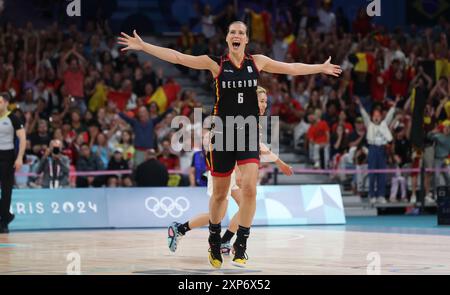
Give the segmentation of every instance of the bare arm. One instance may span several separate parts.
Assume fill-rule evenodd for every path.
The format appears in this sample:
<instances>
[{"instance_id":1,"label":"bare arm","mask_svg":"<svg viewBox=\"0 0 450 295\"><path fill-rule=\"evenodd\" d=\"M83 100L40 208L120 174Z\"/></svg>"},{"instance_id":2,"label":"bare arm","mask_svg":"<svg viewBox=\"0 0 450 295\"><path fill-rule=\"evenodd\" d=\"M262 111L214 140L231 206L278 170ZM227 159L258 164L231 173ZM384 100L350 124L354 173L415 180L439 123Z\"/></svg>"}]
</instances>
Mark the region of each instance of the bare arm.
<instances>
[{"instance_id":1,"label":"bare arm","mask_svg":"<svg viewBox=\"0 0 450 295\"><path fill-rule=\"evenodd\" d=\"M412 125L411 120L407 120L409 121L406 124L406 137L409 141L410 138Z\"/></svg>"},{"instance_id":2,"label":"bare arm","mask_svg":"<svg viewBox=\"0 0 450 295\"><path fill-rule=\"evenodd\" d=\"M411 105L412 95L410 95L407 101L406 101L403 109L408 113L411 113L411 108L410 110Z\"/></svg>"},{"instance_id":3,"label":"bare arm","mask_svg":"<svg viewBox=\"0 0 450 295\"><path fill-rule=\"evenodd\" d=\"M271 162L274 162L281 171L286 175L291 176L293 173L292 167L287 164L283 161L267 147L264 143L260 143L260 146L261 154L264 155L267 160Z\"/></svg>"},{"instance_id":4,"label":"bare arm","mask_svg":"<svg viewBox=\"0 0 450 295\"><path fill-rule=\"evenodd\" d=\"M21 128L16 131L16 134L19 140L19 149L17 157L14 166L16 171L19 171L23 164L23 158L25 153L26 147L26 136L25 129Z\"/></svg>"},{"instance_id":5,"label":"bare arm","mask_svg":"<svg viewBox=\"0 0 450 295\"><path fill-rule=\"evenodd\" d=\"M72 52L72 50L70 50L60 59L60 63L58 71L59 78L62 79L64 78L64 73L67 69L68 68L67 63L67 61Z\"/></svg>"},{"instance_id":6,"label":"bare arm","mask_svg":"<svg viewBox=\"0 0 450 295\"><path fill-rule=\"evenodd\" d=\"M189 171L189 174L190 186L194 187L195 185L196 187L195 176L195 168L193 167L191 167Z\"/></svg>"},{"instance_id":7,"label":"bare arm","mask_svg":"<svg viewBox=\"0 0 450 295\"><path fill-rule=\"evenodd\" d=\"M443 108L444 108L445 104L449 101L449 98L447 97L445 97L440 103L436 110L435 117L436 118L438 119L439 118Z\"/></svg>"},{"instance_id":8,"label":"bare arm","mask_svg":"<svg viewBox=\"0 0 450 295\"><path fill-rule=\"evenodd\" d=\"M123 51L134 50L143 51L146 53L173 64L179 64L193 69L204 70L210 70L215 77L219 73L220 67L219 65L206 55L199 56L195 56L184 54L172 49L158 46L147 43L142 40L137 34L135 29L133 33L134 37L132 37L122 32L122 37L118 38L120 45L123 45L127 47L120 49Z\"/></svg>"},{"instance_id":9,"label":"bare arm","mask_svg":"<svg viewBox=\"0 0 450 295\"><path fill-rule=\"evenodd\" d=\"M431 99L435 96L439 89L439 84L437 83L433 88L430 93L428 99Z\"/></svg>"},{"instance_id":10,"label":"bare arm","mask_svg":"<svg viewBox=\"0 0 450 295\"><path fill-rule=\"evenodd\" d=\"M276 61L266 56L262 55L254 55L253 57L256 65L258 69L271 73L280 74L286 74L295 76L298 75L304 75L319 74L321 73L338 77L342 72L340 66L331 64L331 57L323 64L317 64L313 65L300 63L287 63Z\"/></svg>"},{"instance_id":11,"label":"bare arm","mask_svg":"<svg viewBox=\"0 0 450 295\"><path fill-rule=\"evenodd\" d=\"M356 102L359 107L360 111L361 114L364 121L365 126L368 127L371 121L369 114L366 111L364 107L361 103L358 97L355 97Z\"/></svg>"},{"instance_id":12,"label":"bare arm","mask_svg":"<svg viewBox=\"0 0 450 295\"><path fill-rule=\"evenodd\" d=\"M30 124L25 127L27 127L26 130L26 134L30 134L34 131L36 124L37 126L37 121L39 120L39 116L38 112L36 112L31 120Z\"/></svg>"},{"instance_id":13,"label":"bare arm","mask_svg":"<svg viewBox=\"0 0 450 295\"><path fill-rule=\"evenodd\" d=\"M386 124L389 126L392 121L396 110L396 106L395 105L391 107L386 116L385 119Z\"/></svg>"},{"instance_id":14,"label":"bare arm","mask_svg":"<svg viewBox=\"0 0 450 295\"><path fill-rule=\"evenodd\" d=\"M433 81L431 77L427 74L424 72L423 71L422 75L427 82L427 88L428 90L432 88Z\"/></svg>"},{"instance_id":15,"label":"bare arm","mask_svg":"<svg viewBox=\"0 0 450 295\"><path fill-rule=\"evenodd\" d=\"M83 71L83 74L85 72L86 60L81 54L77 52L75 46L74 49L70 52L73 54L78 58L81 70Z\"/></svg>"}]
</instances>

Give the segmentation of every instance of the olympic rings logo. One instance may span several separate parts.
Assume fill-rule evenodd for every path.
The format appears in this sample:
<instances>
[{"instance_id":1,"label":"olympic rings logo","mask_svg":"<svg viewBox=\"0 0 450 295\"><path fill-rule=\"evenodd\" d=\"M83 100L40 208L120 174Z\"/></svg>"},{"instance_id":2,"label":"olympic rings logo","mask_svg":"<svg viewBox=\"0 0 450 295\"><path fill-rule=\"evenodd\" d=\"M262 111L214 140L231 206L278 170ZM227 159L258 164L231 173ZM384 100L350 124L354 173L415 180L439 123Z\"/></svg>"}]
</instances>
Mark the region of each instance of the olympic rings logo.
<instances>
[{"instance_id":1,"label":"olympic rings logo","mask_svg":"<svg viewBox=\"0 0 450 295\"><path fill-rule=\"evenodd\" d=\"M188 199L181 196L175 199L175 200L169 197L164 197L160 199L153 197L148 197L145 201L145 207L157 217L160 218L164 218L169 215L174 218L178 218L185 212L189 209L190 203Z\"/></svg>"}]
</instances>

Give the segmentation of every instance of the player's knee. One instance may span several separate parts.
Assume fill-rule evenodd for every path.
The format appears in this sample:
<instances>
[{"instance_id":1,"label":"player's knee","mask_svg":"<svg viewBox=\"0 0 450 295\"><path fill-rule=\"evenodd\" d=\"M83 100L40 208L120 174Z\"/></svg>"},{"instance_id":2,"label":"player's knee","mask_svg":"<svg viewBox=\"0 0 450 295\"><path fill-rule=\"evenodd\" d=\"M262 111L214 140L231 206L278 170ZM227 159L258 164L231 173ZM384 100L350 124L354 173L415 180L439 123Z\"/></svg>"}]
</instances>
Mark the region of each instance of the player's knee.
<instances>
[{"instance_id":1,"label":"player's knee","mask_svg":"<svg viewBox=\"0 0 450 295\"><path fill-rule=\"evenodd\" d=\"M254 198L256 195L256 187L255 185L247 184L243 184L242 187L242 197L245 198Z\"/></svg>"},{"instance_id":2,"label":"player's knee","mask_svg":"<svg viewBox=\"0 0 450 295\"><path fill-rule=\"evenodd\" d=\"M218 201L222 201L226 199L227 197L227 192L217 191L215 193L214 191L212 198Z\"/></svg>"}]
</instances>

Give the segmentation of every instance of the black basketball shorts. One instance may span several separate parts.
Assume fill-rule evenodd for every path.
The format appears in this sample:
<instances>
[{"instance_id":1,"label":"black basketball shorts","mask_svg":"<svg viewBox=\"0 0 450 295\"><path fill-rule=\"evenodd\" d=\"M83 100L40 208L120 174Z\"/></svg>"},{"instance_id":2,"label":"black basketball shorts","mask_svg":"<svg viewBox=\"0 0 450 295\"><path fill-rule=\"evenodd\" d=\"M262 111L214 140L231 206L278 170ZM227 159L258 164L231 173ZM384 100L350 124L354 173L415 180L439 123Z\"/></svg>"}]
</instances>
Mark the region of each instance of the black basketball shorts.
<instances>
[{"instance_id":1,"label":"black basketball shorts","mask_svg":"<svg viewBox=\"0 0 450 295\"><path fill-rule=\"evenodd\" d=\"M255 163L259 165L260 158L259 139L259 132L249 132L249 128L241 129L233 127L226 127L223 132L211 130L209 148L206 159L208 168L210 171L212 176L221 177L226 177L232 174L236 163L238 166L250 163Z\"/></svg>"}]
</instances>

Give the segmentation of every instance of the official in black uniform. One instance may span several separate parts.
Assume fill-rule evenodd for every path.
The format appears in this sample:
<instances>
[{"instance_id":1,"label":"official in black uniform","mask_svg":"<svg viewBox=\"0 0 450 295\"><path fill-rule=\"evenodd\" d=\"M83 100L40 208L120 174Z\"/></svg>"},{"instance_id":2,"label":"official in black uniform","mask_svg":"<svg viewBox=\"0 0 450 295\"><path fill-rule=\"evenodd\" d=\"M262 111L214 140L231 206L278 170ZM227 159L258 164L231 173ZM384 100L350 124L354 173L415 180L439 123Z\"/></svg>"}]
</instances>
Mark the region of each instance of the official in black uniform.
<instances>
[{"instance_id":1,"label":"official in black uniform","mask_svg":"<svg viewBox=\"0 0 450 295\"><path fill-rule=\"evenodd\" d=\"M9 233L8 225L13 221L14 215L10 213L12 190L14 183L14 173L22 168L24 154L26 147L26 133L22 122L14 115L8 111L8 106L10 99L10 95L7 93L0 93L0 175L1 189L0 212L0 233ZM18 138L19 142L18 152L16 152L16 145L15 147L16 138Z\"/></svg>"},{"instance_id":2,"label":"official in black uniform","mask_svg":"<svg viewBox=\"0 0 450 295\"><path fill-rule=\"evenodd\" d=\"M209 70L215 79L216 102L213 113L221 122L224 127L222 131L217 130L217 124L212 128L215 133L212 144L217 147L218 140L217 133L222 132L226 146L231 131L251 131L245 137L245 143L239 136L230 138L242 140L231 145L231 150L227 147L224 151L214 150L210 153L209 164L213 177L213 195L210 200L210 212L209 261L214 268L221 268L223 260L220 252L221 242L221 223L226 211L226 200L230 183L230 175L237 162L242 175L241 185L242 193L242 198L239 210L239 227L234 245L235 255L231 263L242 268L247 264L246 245L256 208L256 191L259 163L258 125L253 123L254 128L244 129L253 124L242 124L227 125L227 121L222 120L228 116L236 118L240 117L254 122L258 120L258 104L256 92L258 75L261 70L271 73L293 75L306 75L322 73L338 77L342 71L339 66L330 63L331 57L323 64L310 65L298 63L286 63L273 60L263 55L251 55L244 53L249 40L247 33L247 26L242 22L237 21L230 24L226 40L229 52L218 59L207 55L197 56L186 55L174 50L153 45L145 42L134 32L132 37L124 33L118 38L119 44L126 46L122 51L133 50L140 50L169 62L200 70Z\"/></svg>"}]
</instances>

